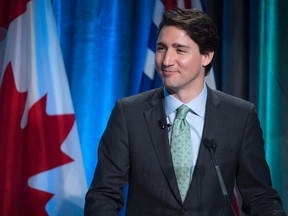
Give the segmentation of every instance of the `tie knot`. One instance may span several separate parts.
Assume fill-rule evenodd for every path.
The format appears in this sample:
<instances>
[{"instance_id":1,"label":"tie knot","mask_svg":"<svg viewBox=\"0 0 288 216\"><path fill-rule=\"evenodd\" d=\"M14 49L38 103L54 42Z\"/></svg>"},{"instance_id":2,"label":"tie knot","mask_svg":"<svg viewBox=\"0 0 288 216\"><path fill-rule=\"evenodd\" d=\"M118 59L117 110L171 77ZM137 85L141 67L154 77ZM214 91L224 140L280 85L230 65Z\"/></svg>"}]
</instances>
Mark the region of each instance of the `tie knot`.
<instances>
[{"instance_id":1,"label":"tie knot","mask_svg":"<svg viewBox=\"0 0 288 216\"><path fill-rule=\"evenodd\" d=\"M190 108L183 104L184 105L181 105L178 109L177 107L176 119L182 119L182 120L186 118L187 113L189 112Z\"/></svg>"}]
</instances>

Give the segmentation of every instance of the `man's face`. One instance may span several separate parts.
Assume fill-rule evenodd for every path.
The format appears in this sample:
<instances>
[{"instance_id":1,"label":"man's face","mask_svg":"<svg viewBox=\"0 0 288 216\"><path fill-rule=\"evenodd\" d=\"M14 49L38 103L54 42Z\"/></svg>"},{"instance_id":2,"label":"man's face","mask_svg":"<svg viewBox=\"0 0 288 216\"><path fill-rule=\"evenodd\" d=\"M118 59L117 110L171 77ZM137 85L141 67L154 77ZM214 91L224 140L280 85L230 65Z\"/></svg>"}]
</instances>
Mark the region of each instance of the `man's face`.
<instances>
[{"instance_id":1,"label":"man's face","mask_svg":"<svg viewBox=\"0 0 288 216\"><path fill-rule=\"evenodd\" d=\"M177 97L177 92L184 90L189 92L197 90L202 90L204 81L205 74L205 70L204 66L210 63L213 56L213 52L207 55L200 54L198 45L189 37L185 31L177 28L173 26L164 26L161 30L158 37L157 44L155 59L156 67L159 73L162 80L163 84L171 94L175 93Z\"/></svg>"}]
</instances>

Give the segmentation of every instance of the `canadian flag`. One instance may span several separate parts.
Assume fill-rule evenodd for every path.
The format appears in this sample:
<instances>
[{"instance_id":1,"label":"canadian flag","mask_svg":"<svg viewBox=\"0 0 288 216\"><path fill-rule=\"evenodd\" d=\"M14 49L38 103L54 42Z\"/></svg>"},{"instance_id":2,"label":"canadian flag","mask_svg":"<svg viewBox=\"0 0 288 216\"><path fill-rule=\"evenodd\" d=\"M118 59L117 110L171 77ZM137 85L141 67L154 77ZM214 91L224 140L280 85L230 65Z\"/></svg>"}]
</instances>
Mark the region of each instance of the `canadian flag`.
<instances>
[{"instance_id":1,"label":"canadian flag","mask_svg":"<svg viewBox=\"0 0 288 216\"><path fill-rule=\"evenodd\" d=\"M52 8L49 0L0 0L0 130L0 212L2 216L27 215L83 215L84 198L87 190L87 186L74 112L69 88L56 31Z\"/></svg>"}]
</instances>

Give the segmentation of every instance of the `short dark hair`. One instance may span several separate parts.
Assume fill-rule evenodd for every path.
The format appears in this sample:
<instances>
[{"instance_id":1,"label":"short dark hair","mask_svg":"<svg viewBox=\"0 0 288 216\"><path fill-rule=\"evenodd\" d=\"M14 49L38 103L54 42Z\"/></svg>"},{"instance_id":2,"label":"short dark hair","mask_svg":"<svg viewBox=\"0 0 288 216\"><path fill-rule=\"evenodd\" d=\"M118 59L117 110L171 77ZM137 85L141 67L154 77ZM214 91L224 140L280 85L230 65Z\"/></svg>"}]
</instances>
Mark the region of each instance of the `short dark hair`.
<instances>
[{"instance_id":1,"label":"short dark hair","mask_svg":"<svg viewBox=\"0 0 288 216\"><path fill-rule=\"evenodd\" d=\"M218 35L216 26L212 20L210 19L208 15L198 10L194 9L183 9L178 8L170 10L164 12L161 22L158 29L158 33L157 38L161 30L165 26L174 26L180 29L185 31L189 36L198 46L201 54L206 54L209 52L215 52L212 60L205 68L205 76L208 74L212 66L214 60L218 42Z\"/></svg>"}]
</instances>

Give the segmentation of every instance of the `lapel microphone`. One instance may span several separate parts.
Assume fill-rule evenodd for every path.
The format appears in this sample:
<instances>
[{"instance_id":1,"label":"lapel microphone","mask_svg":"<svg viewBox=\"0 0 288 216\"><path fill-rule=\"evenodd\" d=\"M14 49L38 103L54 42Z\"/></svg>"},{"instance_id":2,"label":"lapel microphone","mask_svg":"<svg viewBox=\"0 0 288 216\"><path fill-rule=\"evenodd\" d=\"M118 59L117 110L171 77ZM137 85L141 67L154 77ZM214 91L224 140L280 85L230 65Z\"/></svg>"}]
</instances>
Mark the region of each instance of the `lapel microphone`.
<instances>
[{"instance_id":1,"label":"lapel microphone","mask_svg":"<svg viewBox=\"0 0 288 216\"><path fill-rule=\"evenodd\" d=\"M169 132L172 125L166 122L166 120L162 119L160 119L158 123L159 123L159 127L162 129L163 129L167 128Z\"/></svg>"},{"instance_id":2,"label":"lapel microphone","mask_svg":"<svg viewBox=\"0 0 288 216\"><path fill-rule=\"evenodd\" d=\"M216 151L217 145L216 141L214 139L210 140L208 138L204 138L203 141L204 146L208 149L211 159L214 165L221 188L223 196L224 196L224 206L222 215L225 216L227 201L229 205L233 212L234 216L238 216L237 215L233 207L229 198L229 194L228 194L226 186L221 173L220 167L219 167L216 155Z\"/></svg>"}]
</instances>

